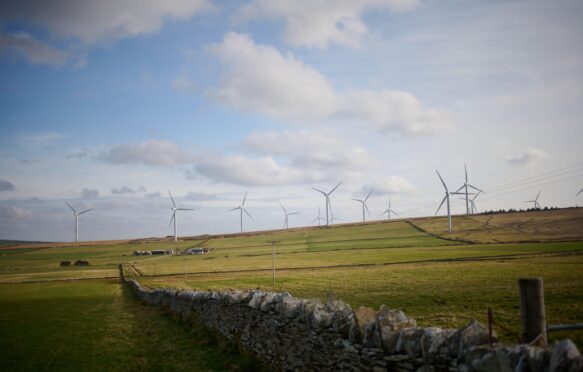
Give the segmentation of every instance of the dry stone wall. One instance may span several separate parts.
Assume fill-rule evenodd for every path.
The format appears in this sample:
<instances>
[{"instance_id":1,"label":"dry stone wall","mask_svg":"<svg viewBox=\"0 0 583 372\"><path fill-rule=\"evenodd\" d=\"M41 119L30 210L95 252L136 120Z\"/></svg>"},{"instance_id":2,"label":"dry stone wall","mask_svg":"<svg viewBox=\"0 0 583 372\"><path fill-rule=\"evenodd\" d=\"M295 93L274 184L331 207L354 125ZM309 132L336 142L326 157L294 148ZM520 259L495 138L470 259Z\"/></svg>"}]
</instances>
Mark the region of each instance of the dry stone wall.
<instances>
[{"instance_id":1,"label":"dry stone wall","mask_svg":"<svg viewBox=\"0 0 583 372\"><path fill-rule=\"evenodd\" d=\"M143 287L136 281L130 280L129 284L139 298L147 304L164 306L184 319L196 319L253 354L267 366L275 370L291 371L304 370L333 371L538 371L583 371L583 359L576 347L570 340L561 341L548 348L524 345L488 347L489 339L487 329L474 320L461 329L417 328L415 320L401 312L382 306L379 311L361 307L355 311L348 305L332 298L325 302L296 298L287 293L277 293L258 291L229 291L223 292L162 289L149 290Z\"/></svg>"}]
</instances>

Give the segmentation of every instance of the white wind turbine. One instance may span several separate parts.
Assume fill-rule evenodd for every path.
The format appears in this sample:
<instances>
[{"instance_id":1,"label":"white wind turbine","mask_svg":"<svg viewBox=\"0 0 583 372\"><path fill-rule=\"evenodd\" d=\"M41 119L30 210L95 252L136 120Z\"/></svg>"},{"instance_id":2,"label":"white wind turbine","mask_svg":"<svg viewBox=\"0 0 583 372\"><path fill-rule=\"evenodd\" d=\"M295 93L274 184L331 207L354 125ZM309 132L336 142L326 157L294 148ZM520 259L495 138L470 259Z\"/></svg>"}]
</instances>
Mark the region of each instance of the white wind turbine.
<instances>
[{"instance_id":1,"label":"white wind turbine","mask_svg":"<svg viewBox=\"0 0 583 372\"><path fill-rule=\"evenodd\" d=\"M534 209L541 209L541 207L538 201L538 199L541 193L541 191L539 191L539 192L534 200L524 201L527 203L528 203L532 202L534 206Z\"/></svg>"},{"instance_id":2,"label":"white wind turbine","mask_svg":"<svg viewBox=\"0 0 583 372\"><path fill-rule=\"evenodd\" d=\"M172 195L168 189L168 192L171 199L173 206L171 209L172 211L172 216L169 223L168 227L169 227L174 223L173 229L174 231L174 240L177 241L177 223L176 212L179 211L193 211L196 209L181 208L177 208L175 201Z\"/></svg>"},{"instance_id":3,"label":"white wind turbine","mask_svg":"<svg viewBox=\"0 0 583 372\"><path fill-rule=\"evenodd\" d=\"M330 225L329 224L329 214L330 216L329 210L331 211L330 195L342 184L342 180L330 191L327 193L314 187L312 188L316 191L321 193L325 197L326 209L326 226Z\"/></svg>"},{"instance_id":4,"label":"white wind turbine","mask_svg":"<svg viewBox=\"0 0 583 372\"><path fill-rule=\"evenodd\" d=\"M313 223L317 221L318 222L318 226L321 226L321 221L325 219L322 216L321 218L320 211L320 207L318 207L318 213L317 217L312 220L311 223Z\"/></svg>"},{"instance_id":5,"label":"white wind turbine","mask_svg":"<svg viewBox=\"0 0 583 372\"><path fill-rule=\"evenodd\" d=\"M243 212L252 220L253 220L252 216L249 213L244 207L247 195L247 191L244 196L244 198L240 206L234 208L229 210L230 211L240 210L240 231L243 232Z\"/></svg>"},{"instance_id":6,"label":"white wind turbine","mask_svg":"<svg viewBox=\"0 0 583 372\"><path fill-rule=\"evenodd\" d=\"M70 209L72 210L75 217L75 243L79 242L78 241L78 217L83 214L88 212L94 209L95 208L92 208L85 210L81 212L77 212L69 203L65 202Z\"/></svg>"},{"instance_id":7,"label":"white wind turbine","mask_svg":"<svg viewBox=\"0 0 583 372\"><path fill-rule=\"evenodd\" d=\"M463 185L454 193L457 194L463 189L465 189L465 191L461 194L465 195L466 207L466 214L470 215L470 205L472 201L473 200L469 199L469 195L474 194L469 192L469 188L473 189L479 193L484 193L484 191L479 189L476 187L468 183L468 176L467 167L468 166L464 165L465 173L465 181Z\"/></svg>"},{"instance_id":8,"label":"white wind turbine","mask_svg":"<svg viewBox=\"0 0 583 372\"><path fill-rule=\"evenodd\" d=\"M452 230L451 212L450 209L450 201L449 196L450 194L446 185L438 171L436 170L437 173L440 180L444 187L445 191L445 195L437 210L435 214L436 214L436 216L440 209L447 200L447 204L448 224L448 232L451 232Z\"/></svg>"},{"instance_id":9,"label":"white wind turbine","mask_svg":"<svg viewBox=\"0 0 583 372\"><path fill-rule=\"evenodd\" d=\"M399 216L395 211L391 209L391 200L389 197L389 202L388 207L381 215L387 214L387 218L390 222L391 217L391 213L392 213L399 217Z\"/></svg>"},{"instance_id":10,"label":"white wind turbine","mask_svg":"<svg viewBox=\"0 0 583 372\"><path fill-rule=\"evenodd\" d=\"M477 192L473 198L469 200L470 204L471 212L472 215L476 213L479 213L475 203L475 199L480 195L480 192ZM465 198L460 198L460 200L465 200Z\"/></svg>"},{"instance_id":11,"label":"white wind turbine","mask_svg":"<svg viewBox=\"0 0 583 372\"><path fill-rule=\"evenodd\" d=\"M362 205L362 212L363 222L365 222L365 210L369 215L370 217L370 213L369 211L366 202L373 192L374 190L373 188L363 200L359 199L351 199L353 200L361 203Z\"/></svg>"},{"instance_id":12,"label":"white wind turbine","mask_svg":"<svg viewBox=\"0 0 583 372\"><path fill-rule=\"evenodd\" d=\"M302 212L289 212L285 209L281 203L280 202L280 207L281 207L285 214L285 218L283 226L287 229L289 228L288 221L289 223L289 216L301 213Z\"/></svg>"}]
</instances>

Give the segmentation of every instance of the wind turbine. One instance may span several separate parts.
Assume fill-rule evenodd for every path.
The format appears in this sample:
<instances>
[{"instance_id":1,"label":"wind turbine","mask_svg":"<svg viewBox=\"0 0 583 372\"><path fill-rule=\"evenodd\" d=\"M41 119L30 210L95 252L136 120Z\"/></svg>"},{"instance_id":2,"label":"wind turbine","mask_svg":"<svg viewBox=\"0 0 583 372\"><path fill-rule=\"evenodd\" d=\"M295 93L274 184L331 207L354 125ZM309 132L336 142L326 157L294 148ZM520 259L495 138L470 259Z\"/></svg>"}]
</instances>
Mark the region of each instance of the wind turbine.
<instances>
[{"instance_id":1,"label":"wind turbine","mask_svg":"<svg viewBox=\"0 0 583 372\"><path fill-rule=\"evenodd\" d=\"M172 211L172 216L169 223L168 227L170 227L174 222L174 240L177 241L177 223L176 212L180 210L181 211L193 211L196 209L181 208L177 208L175 201L172 195L168 189L168 191L169 195L171 199L173 206L171 209Z\"/></svg>"},{"instance_id":2,"label":"wind turbine","mask_svg":"<svg viewBox=\"0 0 583 372\"><path fill-rule=\"evenodd\" d=\"M253 220L252 216L249 213L244 207L247 195L247 191L244 196L244 198L240 206L237 207L229 210L230 211L240 210L240 231L243 232L243 212L252 220Z\"/></svg>"},{"instance_id":3,"label":"wind turbine","mask_svg":"<svg viewBox=\"0 0 583 372\"><path fill-rule=\"evenodd\" d=\"M366 204L366 202L371 195L373 193L374 189L371 189L371 190L368 194L363 200L359 199L351 199L353 200L361 203L362 205L362 212L363 222L365 222L365 210L370 216L370 213Z\"/></svg>"},{"instance_id":4,"label":"wind turbine","mask_svg":"<svg viewBox=\"0 0 583 372\"><path fill-rule=\"evenodd\" d=\"M541 193L541 191L539 191L539 192L534 200L524 201L528 203L532 202L534 205L534 209L541 209L541 207L538 201L538 199Z\"/></svg>"},{"instance_id":5,"label":"wind turbine","mask_svg":"<svg viewBox=\"0 0 583 372\"><path fill-rule=\"evenodd\" d=\"M449 196L450 194L446 185L444 181L438 171L436 170L437 173L440 180L444 187L445 191L445 195L435 214L436 216L445 201L446 202L447 200L447 204L448 224L448 232L450 232L451 234L452 228L451 214L450 207L450 201Z\"/></svg>"},{"instance_id":6,"label":"wind turbine","mask_svg":"<svg viewBox=\"0 0 583 372\"><path fill-rule=\"evenodd\" d=\"M283 210L285 214L285 220L283 226L287 229L289 228L288 223L290 214L291 215L293 215L301 213L302 212L288 212L281 204L280 202L280 206Z\"/></svg>"},{"instance_id":7,"label":"wind turbine","mask_svg":"<svg viewBox=\"0 0 583 372\"><path fill-rule=\"evenodd\" d=\"M75 243L79 242L78 241L78 219L79 215L81 215L90 211L94 209L95 208L92 208L85 210L81 212L77 212L69 203L65 202L70 209L72 210L75 217Z\"/></svg>"},{"instance_id":8,"label":"wind turbine","mask_svg":"<svg viewBox=\"0 0 583 372\"><path fill-rule=\"evenodd\" d=\"M329 208L331 211L330 195L342 184L342 180L330 191L327 193L314 187L312 188L316 191L321 193L325 197L326 209L326 226L330 225L329 224Z\"/></svg>"},{"instance_id":9,"label":"wind turbine","mask_svg":"<svg viewBox=\"0 0 583 372\"><path fill-rule=\"evenodd\" d=\"M317 221L318 222L318 226L321 226L321 220L324 220L324 218L320 216L320 207L318 207L318 216L311 221L311 223L313 223Z\"/></svg>"},{"instance_id":10,"label":"wind turbine","mask_svg":"<svg viewBox=\"0 0 583 372\"><path fill-rule=\"evenodd\" d=\"M395 211L391 209L391 200L389 197L389 202L388 207L381 215L387 214L387 218L390 222L391 217L391 213L396 214L394 215L399 216Z\"/></svg>"},{"instance_id":11,"label":"wind turbine","mask_svg":"<svg viewBox=\"0 0 583 372\"><path fill-rule=\"evenodd\" d=\"M468 201L470 202L471 214L474 214L478 212L478 210L475 203L475 199L480 195L480 192L476 193L475 196L471 199ZM460 200L465 200L465 198L460 198Z\"/></svg>"},{"instance_id":12,"label":"wind turbine","mask_svg":"<svg viewBox=\"0 0 583 372\"><path fill-rule=\"evenodd\" d=\"M454 193L457 194L463 189L466 191L461 194L465 194L466 208L466 214L470 215L470 207L471 201L469 198L470 193L469 193L468 189L471 188L479 192L486 193L482 190L481 190L474 186L468 183L468 178L467 167L468 166L464 165L465 173L465 181L463 185Z\"/></svg>"}]
</instances>

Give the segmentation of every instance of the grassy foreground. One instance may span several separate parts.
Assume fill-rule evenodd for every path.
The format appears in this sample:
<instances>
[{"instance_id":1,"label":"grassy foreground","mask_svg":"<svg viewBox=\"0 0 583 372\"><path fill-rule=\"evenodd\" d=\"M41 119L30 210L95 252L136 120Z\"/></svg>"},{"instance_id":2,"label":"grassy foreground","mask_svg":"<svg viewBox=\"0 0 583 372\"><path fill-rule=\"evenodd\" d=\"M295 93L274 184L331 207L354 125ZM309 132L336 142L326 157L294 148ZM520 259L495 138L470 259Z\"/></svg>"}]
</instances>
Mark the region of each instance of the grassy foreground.
<instances>
[{"instance_id":1,"label":"grassy foreground","mask_svg":"<svg viewBox=\"0 0 583 372\"><path fill-rule=\"evenodd\" d=\"M0 285L0 369L8 371L63 370L75 371L116 370L124 371L131 370L189 370L206 371L253 369L253 361L244 358L234 351L218 345L208 333L198 328L192 329L166 316L158 309L143 305L136 300L128 289L116 280L91 280L80 282L61 282Z\"/></svg>"}]
</instances>

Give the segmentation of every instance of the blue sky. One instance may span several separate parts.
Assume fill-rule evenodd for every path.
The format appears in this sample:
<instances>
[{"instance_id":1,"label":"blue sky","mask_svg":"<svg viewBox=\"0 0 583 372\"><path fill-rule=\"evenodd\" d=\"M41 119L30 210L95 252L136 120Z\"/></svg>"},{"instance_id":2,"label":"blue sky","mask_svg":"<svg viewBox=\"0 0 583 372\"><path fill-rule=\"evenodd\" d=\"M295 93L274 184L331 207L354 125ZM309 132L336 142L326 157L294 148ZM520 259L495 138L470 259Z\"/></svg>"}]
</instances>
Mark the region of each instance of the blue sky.
<instances>
[{"instance_id":1,"label":"blue sky","mask_svg":"<svg viewBox=\"0 0 583 372\"><path fill-rule=\"evenodd\" d=\"M284 217L278 203L302 213L291 217L289 226L308 225L325 205L312 186L327 189L344 180L332 199L335 216L346 222L361 220L361 208L354 200L375 189L369 203L372 219L378 219L391 197L393 209L405 217L433 215L444 193L434 170L438 168L452 190L462 185L466 163L471 183L487 192L476 199L478 209L521 208L541 190L541 205L565 207L583 203L576 194L583 186L583 30L581 1L422 1L418 0L288 1L115 1L31 0L0 4L0 239L72 240L74 219L64 201L81 208L96 208L81 219L81 239L109 239L169 235L170 189L181 206L198 209L178 216L180 234L233 232L238 230L238 215L226 211L237 206L248 190L248 208L255 220L245 220L246 230L281 228ZM452 199L454 213L464 212L464 201Z\"/></svg>"}]
</instances>

